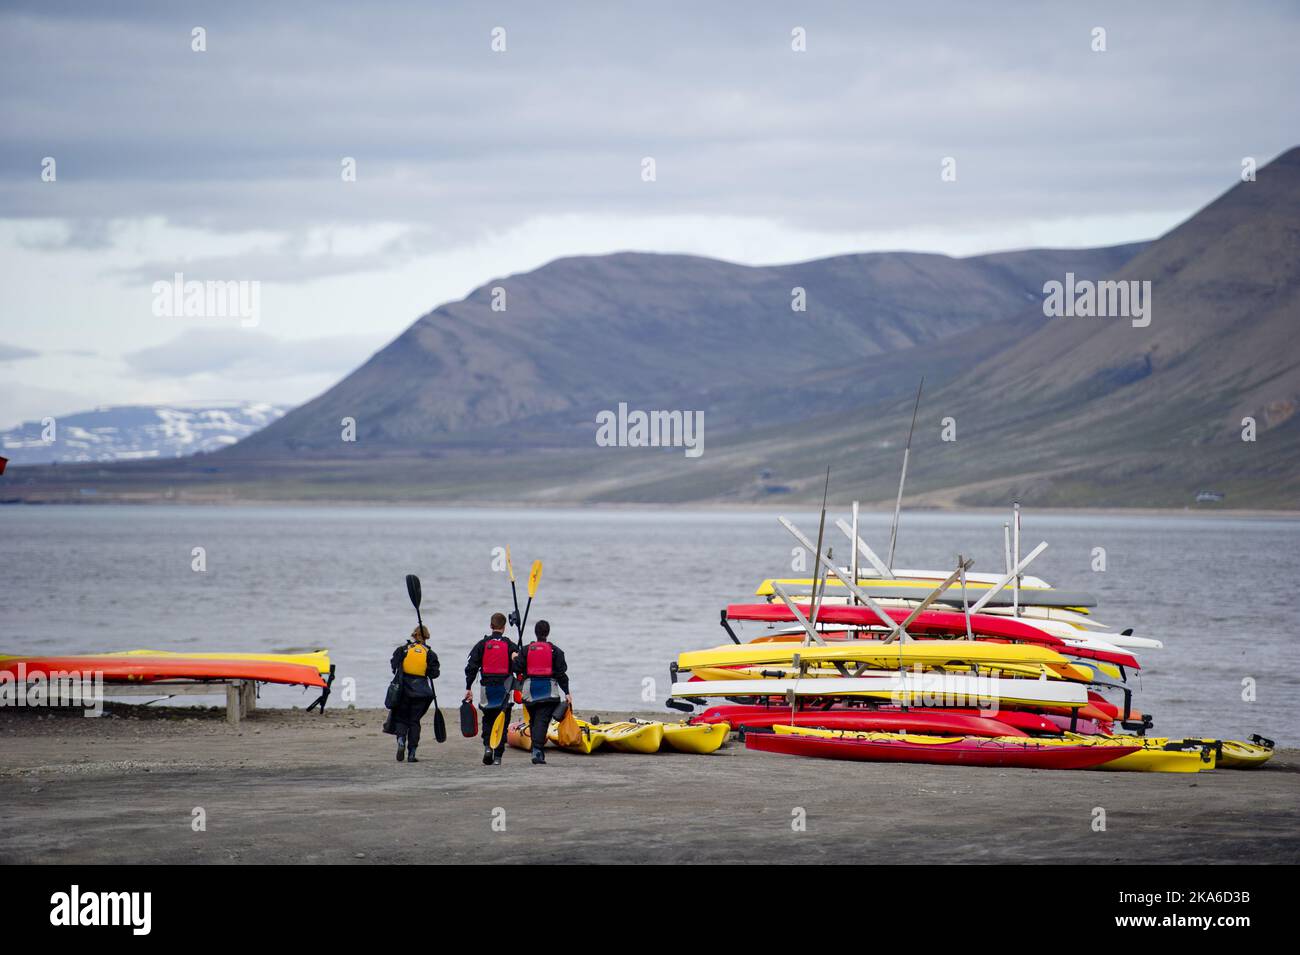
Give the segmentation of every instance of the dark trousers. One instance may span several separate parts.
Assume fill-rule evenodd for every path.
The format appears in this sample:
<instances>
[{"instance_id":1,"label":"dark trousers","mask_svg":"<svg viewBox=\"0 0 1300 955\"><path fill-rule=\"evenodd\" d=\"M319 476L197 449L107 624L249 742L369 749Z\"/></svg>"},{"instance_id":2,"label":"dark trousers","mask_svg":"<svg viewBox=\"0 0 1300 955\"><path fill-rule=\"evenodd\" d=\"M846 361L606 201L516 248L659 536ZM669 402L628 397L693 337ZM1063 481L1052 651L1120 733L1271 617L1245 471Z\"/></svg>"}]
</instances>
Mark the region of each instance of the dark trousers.
<instances>
[{"instance_id":1,"label":"dark trousers","mask_svg":"<svg viewBox=\"0 0 1300 955\"><path fill-rule=\"evenodd\" d=\"M421 735L421 721L433 702L431 698L419 699L412 699L404 693L402 699L392 712L394 729L399 741L405 738L407 749L411 752L416 751Z\"/></svg>"},{"instance_id":2,"label":"dark trousers","mask_svg":"<svg viewBox=\"0 0 1300 955\"><path fill-rule=\"evenodd\" d=\"M504 722L506 729L502 734L501 740L493 752L497 755L504 754L508 733L508 729L511 719L512 701L508 701L503 707L490 708L480 707L481 715L482 740L486 748L490 746L492 730L498 715L504 711Z\"/></svg>"},{"instance_id":3,"label":"dark trousers","mask_svg":"<svg viewBox=\"0 0 1300 955\"><path fill-rule=\"evenodd\" d=\"M547 736L554 712L559 704L559 700L546 700L527 704L527 708L530 713L530 728L533 750L537 751L543 748L547 740Z\"/></svg>"}]
</instances>

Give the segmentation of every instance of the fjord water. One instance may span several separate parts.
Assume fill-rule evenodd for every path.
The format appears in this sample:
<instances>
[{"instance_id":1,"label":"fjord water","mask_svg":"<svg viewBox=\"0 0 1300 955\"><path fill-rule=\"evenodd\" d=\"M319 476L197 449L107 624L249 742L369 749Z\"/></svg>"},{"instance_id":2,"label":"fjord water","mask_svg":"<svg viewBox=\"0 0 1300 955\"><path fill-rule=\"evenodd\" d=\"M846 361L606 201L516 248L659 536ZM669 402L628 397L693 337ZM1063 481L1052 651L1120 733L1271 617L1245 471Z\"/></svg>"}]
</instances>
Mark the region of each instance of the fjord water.
<instances>
[{"instance_id":1,"label":"fjord water","mask_svg":"<svg viewBox=\"0 0 1300 955\"><path fill-rule=\"evenodd\" d=\"M80 653L129 649L275 651L327 647L342 681L330 705L381 706L391 653L415 624L402 579L412 571L423 578L425 620L442 663L439 702L453 706L463 691L464 657L494 611L510 609L507 575L494 569L495 549L509 542L522 587L531 561L542 558L546 569L530 620L550 619L553 638L569 655L575 703L584 716L604 710L662 710L669 683L668 665L679 651L727 642L717 614L726 603L746 601L762 577L790 575L794 542L776 522L776 511L427 509L395 507L12 506L0 510L0 653ZM1300 729L1300 674L1295 656L1300 566L1300 520L1187 514L1144 516L1028 512L1024 520L1024 552L1044 539L1051 546L1029 569L1061 588L1096 593L1098 620L1165 641L1165 650L1140 652L1144 669L1134 682L1136 706L1154 715L1159 733L1244 736L1255 731L1292 746ZM903 515L896 564L903 567L950 567L959 552L976 559L976 572L1002 569L1002 514L916 512ZM271 686L260 705L305 706L316 692ZM862 535L880 552L887 547L889 515L864 514ZM828 519L827 539L841 559L849 554L847 541ZM817 516L803 511L786 515L815 535ZM1094 548L1105 548L1106 570L1093 571ZM1255 702L1242 699L1246 680L1255 680ZM195 548L203 548L207 570L195 571ZM751 622L741 637L763 631Z\"/></svg>"}]
</instances>

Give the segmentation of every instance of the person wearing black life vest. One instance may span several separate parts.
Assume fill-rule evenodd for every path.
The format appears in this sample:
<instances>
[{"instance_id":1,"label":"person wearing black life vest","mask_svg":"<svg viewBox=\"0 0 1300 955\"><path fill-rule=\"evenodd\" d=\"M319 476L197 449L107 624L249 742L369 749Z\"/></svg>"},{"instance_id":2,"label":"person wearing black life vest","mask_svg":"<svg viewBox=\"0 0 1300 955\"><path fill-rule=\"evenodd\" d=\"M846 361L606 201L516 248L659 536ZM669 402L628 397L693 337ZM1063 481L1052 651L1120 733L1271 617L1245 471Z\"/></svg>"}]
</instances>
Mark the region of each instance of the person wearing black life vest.
<instances>
[{"instance_id":1,"label":"person wearing black life vest","mask_svg":"<svg viewBox=\"0 0 1300 955\"><path fill-rule=\"evenodd\" d=\"M435 696L431 681L440 675L438 656L428 647L429 629L420 625L412 631L410 640L395 650L391 659L391 668L394 675L400 670L402 674L402 693L397 705L391 712L393 728L397 737L396 761L417 762L416 754L421 734L421 722Z\"/></svg>"},{"instance_id":2,"label":"person wearing black life vest","mask_svg":"<svg viewBox=\"0 0 1300 955\"><path fill-rule=\"evenodd\" d=\"M572 706L565 654L560 648L549 642L550 626L547 620L538 620L534 632L536 640L525 645L515 657L514 672L522 687L522 698L529 714L533 764L545 764L544 747L552 718L560 700L560 691L563 691L566 704Z\"/></svg>"},{"instance_id":3,"label":"person wearing black life vest","mask_svg":"<svg viewBox=\"0 0 1300 955\"><path fill-rule=\"evenodd\" d=\"M518 646L504 635L508 619L500 612L492 614L490 624L492 632L478 641L470 651L465 669L466 681L465 701L472 701L472 687L476 676L480 681L480 698L479 705L482 716L482 739L484 744L483 765L500 764L506 744L505 732L495 750L491 744L492 731L497 715L504 712L504 722L508 727L513 700L512 696L513 684L512 661L518 650Z\"/></svg>"}]
</instances>

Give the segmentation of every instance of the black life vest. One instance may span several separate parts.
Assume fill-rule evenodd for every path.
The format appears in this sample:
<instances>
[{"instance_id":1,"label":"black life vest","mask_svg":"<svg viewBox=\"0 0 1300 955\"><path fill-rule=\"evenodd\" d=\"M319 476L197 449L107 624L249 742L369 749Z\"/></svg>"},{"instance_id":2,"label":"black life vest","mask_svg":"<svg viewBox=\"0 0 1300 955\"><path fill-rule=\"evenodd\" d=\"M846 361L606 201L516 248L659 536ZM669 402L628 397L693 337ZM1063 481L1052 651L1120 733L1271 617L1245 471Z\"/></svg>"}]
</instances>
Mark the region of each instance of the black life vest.
<instances>
[{"instance_id":1,"label":"black life vest","mask_svg":"<svg viewBox=\"0 0 1300 955\"><path fill-rule=\"evenodd\" d=\"M528 644L525 660L525 674L529 677L551 677L553 673L553 645L544 641L536 641Z\"/></svg>"},{"instance_id":2,"label":"black life vest","mask_svg":"<svg viewBox=\"0 0 1300 955\"><path fill-rule=\"evenodd\" d=\"M510 643L502 637L489 637L485 639L481 668L483 676L506 676L510 671Z\"/></svg>"}]
</instances>

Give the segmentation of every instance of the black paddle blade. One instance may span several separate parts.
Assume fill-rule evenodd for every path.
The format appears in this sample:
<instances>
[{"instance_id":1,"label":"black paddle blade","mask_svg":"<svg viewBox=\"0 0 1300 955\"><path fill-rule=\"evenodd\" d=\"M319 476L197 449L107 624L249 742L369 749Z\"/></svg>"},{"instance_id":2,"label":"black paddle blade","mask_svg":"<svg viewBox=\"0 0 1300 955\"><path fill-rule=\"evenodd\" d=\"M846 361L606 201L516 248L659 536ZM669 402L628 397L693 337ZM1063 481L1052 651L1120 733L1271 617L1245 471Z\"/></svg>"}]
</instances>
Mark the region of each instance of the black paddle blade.
<instances>
[{"instance_id":1,"label":"black paddle blade","mask_svg":"<svg viewBox=\"0 0 1300 955\"><path fill-rule=\"evenodd\" d=\"M439 743L444 743L447 738L447 734L444 716L440 710L435 710L434 723L435 740Z\"/></svg>"},{"instance_id":2,"label":"black paddle blade","mask_svg":"<svg viewBox=\"0 0 1300 955\"><path fill-rule=\"evenodd\" d=\"M408 594L413 605L417 610L420 608L422 597L421 584L418 576L409 573L405 578Z\"/></svg>"}]
</instances>

